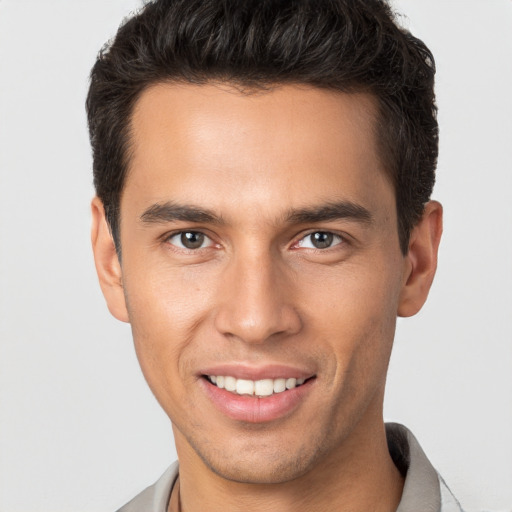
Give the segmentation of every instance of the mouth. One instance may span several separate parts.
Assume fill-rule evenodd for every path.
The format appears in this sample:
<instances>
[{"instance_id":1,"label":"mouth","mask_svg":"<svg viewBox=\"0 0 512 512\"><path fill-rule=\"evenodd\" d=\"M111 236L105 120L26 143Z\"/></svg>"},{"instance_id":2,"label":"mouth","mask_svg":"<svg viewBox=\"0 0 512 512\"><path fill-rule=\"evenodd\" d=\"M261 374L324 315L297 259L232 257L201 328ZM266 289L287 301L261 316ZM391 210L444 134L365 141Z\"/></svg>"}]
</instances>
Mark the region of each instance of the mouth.
<instances>
[{"instance_id":1,"label":"mouth","mask_svg":"<svg viewBox=\"0 0 512 512\"><path fill-rule=\"evenodd\" d=\"M287 417L310 402L316 388L317 375L312 368L308 369L303 367L277 364L268 364L257 367L249 365L236 363L230 363L202 369L199 375L200 388L214 408L225 417L238 422L249 423L267 423Z\"/></svg>"},{"instance_id":2,"label":"mouth","mask_svg":"<svg viewBox=\"0 0 512 512\"><path fill-rule=\"evenodd\" d=\"M289 416L305 402L312 392L316 376L307 378L299 377L283 377L254 380L238 378L228 375L204 375L200 380L204 383L202 387L213 404L219 412L233 420L249 423L266 423Z\"/></svg>"},{"instance_id":3,"label":"mouth","mask_svg":"<svg viewBox=\"0 0 512 512\"><path fill-rule=\"evenodd\" d=\"M220 389L223 389L233 394L238 395L252 396L260 398L265 398L297 388L303 385L315 377L305 378L286 377L271 379L252 380L246 379L239 379L233 376L225 375L204 375L203 377L210 383Z\"/></svg>"}]
</instances>

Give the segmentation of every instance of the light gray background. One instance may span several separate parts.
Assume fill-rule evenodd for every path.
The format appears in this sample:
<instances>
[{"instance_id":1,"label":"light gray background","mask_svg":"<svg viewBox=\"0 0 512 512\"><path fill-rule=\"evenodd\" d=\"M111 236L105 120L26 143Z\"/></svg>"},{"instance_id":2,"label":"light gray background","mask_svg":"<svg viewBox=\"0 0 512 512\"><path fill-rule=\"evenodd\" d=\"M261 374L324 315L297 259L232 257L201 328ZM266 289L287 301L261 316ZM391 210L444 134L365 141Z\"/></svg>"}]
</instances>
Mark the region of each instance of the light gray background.
<instances>
[{"instance_id":1,"label":"light gray background","mask_svg":"<svg viewBox=\"0 0 512 512\"><path fill-rule=\"evenodd\" d=\"M97 284L89 243L89 202L92 195L91 164L84 109L88 73L98 49L114 33L122 17L139 5L136 0L53 1L0 0L0 512L112 511L158 477L175 456L169 423L144 383L133 352L129 327L110 318ZM432 48L438 64L437 88L441 131L441 151L435 197L444 203L446 216L439 271L428 304L416 318L400 321L390 370L385 419L403 422L414 431L429 456L467 509L512 510L512 54L512 2L508 0L402 0L395 3L407 16L403 22Z\"/></svg>"}]
</instances>

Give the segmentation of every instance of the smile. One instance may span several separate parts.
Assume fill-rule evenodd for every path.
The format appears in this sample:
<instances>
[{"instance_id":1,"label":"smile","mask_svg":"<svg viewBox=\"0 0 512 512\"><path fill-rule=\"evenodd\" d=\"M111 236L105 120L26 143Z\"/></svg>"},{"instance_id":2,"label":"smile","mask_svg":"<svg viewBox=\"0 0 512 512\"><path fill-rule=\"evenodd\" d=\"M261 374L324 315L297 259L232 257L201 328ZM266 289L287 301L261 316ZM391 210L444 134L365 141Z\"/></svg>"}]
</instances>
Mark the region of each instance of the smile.
<instances>
[{"instance_id":1,"label":"smile","mask_svg":"<svg viewBox=\"0 0 512 512\"><path fill-rule=\"evenodd\" d=\"M286 378L266 379L258 380L238 379L232 376L222 376L208 375L206 378L213 384L219 388L235 394L262 397L269 397L275 394L290 390L300 386L307 380L303 378Z\"/></svg>"},{"instance_id":2,"label":"smile","mask_svg":"<svg viewBox=\"0 0 512 512\"><path fill-rule=\"evenodd\" d=\"M248 373L266 373L266 375L254 375L255 379L239 378L228 374L228 367L222 370L218 367L217 372L222 375L215 375L211 372L203 373L200 382L201 388L214 406L218 411L232 420L253 423L263 423L281 419L291 414L303 404L314 391L316 378L315 374L306 377L305 372L297 371L296 376L292 378L292 369L286 367L281 373L277 368L271 369L267 368L263 371L242 371L238 368L241 377L249 377Z\"/></svg>"}]
</instances>

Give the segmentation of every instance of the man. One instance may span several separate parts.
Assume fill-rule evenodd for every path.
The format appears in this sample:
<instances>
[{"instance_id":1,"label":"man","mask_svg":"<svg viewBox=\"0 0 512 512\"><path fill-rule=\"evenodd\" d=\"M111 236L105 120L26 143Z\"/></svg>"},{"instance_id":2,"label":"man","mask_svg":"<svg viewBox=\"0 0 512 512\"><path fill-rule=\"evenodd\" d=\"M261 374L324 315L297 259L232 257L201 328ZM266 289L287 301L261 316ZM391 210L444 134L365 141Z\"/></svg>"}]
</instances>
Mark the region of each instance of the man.
<instances>
[{"instance_id":1,"label":"man","mask_svg":"<svg viewBox=\"0 0 512 512\"><path fill-rule=\"evenodd\" d=\"M435 272L442 227L442 206L430 200L436 163L438 135L433 89L434 59L423 43L395 25L390 8L382 1L343 0L315 1L166 0L152 2L120 28L114 41L100 55L92 71L87 102L97 196L92 202L92 239L99 280L110 311L117 318L131 324L137 356L150 387L171 420L179 459L160 480L120 510L127 511L275 510L356 511L461 510L409 431L398 425L383 425L382 408L386 375L397 317L417 314L426 299Z\"/></svg>"}]
</instances>

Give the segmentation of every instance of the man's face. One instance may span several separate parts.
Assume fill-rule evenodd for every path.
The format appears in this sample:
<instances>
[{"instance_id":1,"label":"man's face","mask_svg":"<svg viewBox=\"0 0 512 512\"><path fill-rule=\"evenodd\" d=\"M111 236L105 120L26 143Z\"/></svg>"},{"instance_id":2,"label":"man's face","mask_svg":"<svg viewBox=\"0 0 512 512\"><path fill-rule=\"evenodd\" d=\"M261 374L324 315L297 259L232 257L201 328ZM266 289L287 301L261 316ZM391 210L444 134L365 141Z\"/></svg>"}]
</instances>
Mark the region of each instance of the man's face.
<instances>
[{"instance_id":1,"label":"man's face","mask_svg":"<svg viewBox=\"0 0 512 512\"><path fill-rule=\"evenodd\" d=\"M143 93L134 110L130 167L121 202L122 283L138 358L151 389L173 422L179 458L198 458L217 473L231 480L253 482L283 482L336 458L347 456L349 448L365 442L381 424L384 383L405 275L405 260L399 249L394 192L378 158L374 130L375 105L370 96L341 94L308 87L282 86L271 91L245 95L228 86L155 85Z\"/></svg>"}]
</instances>

